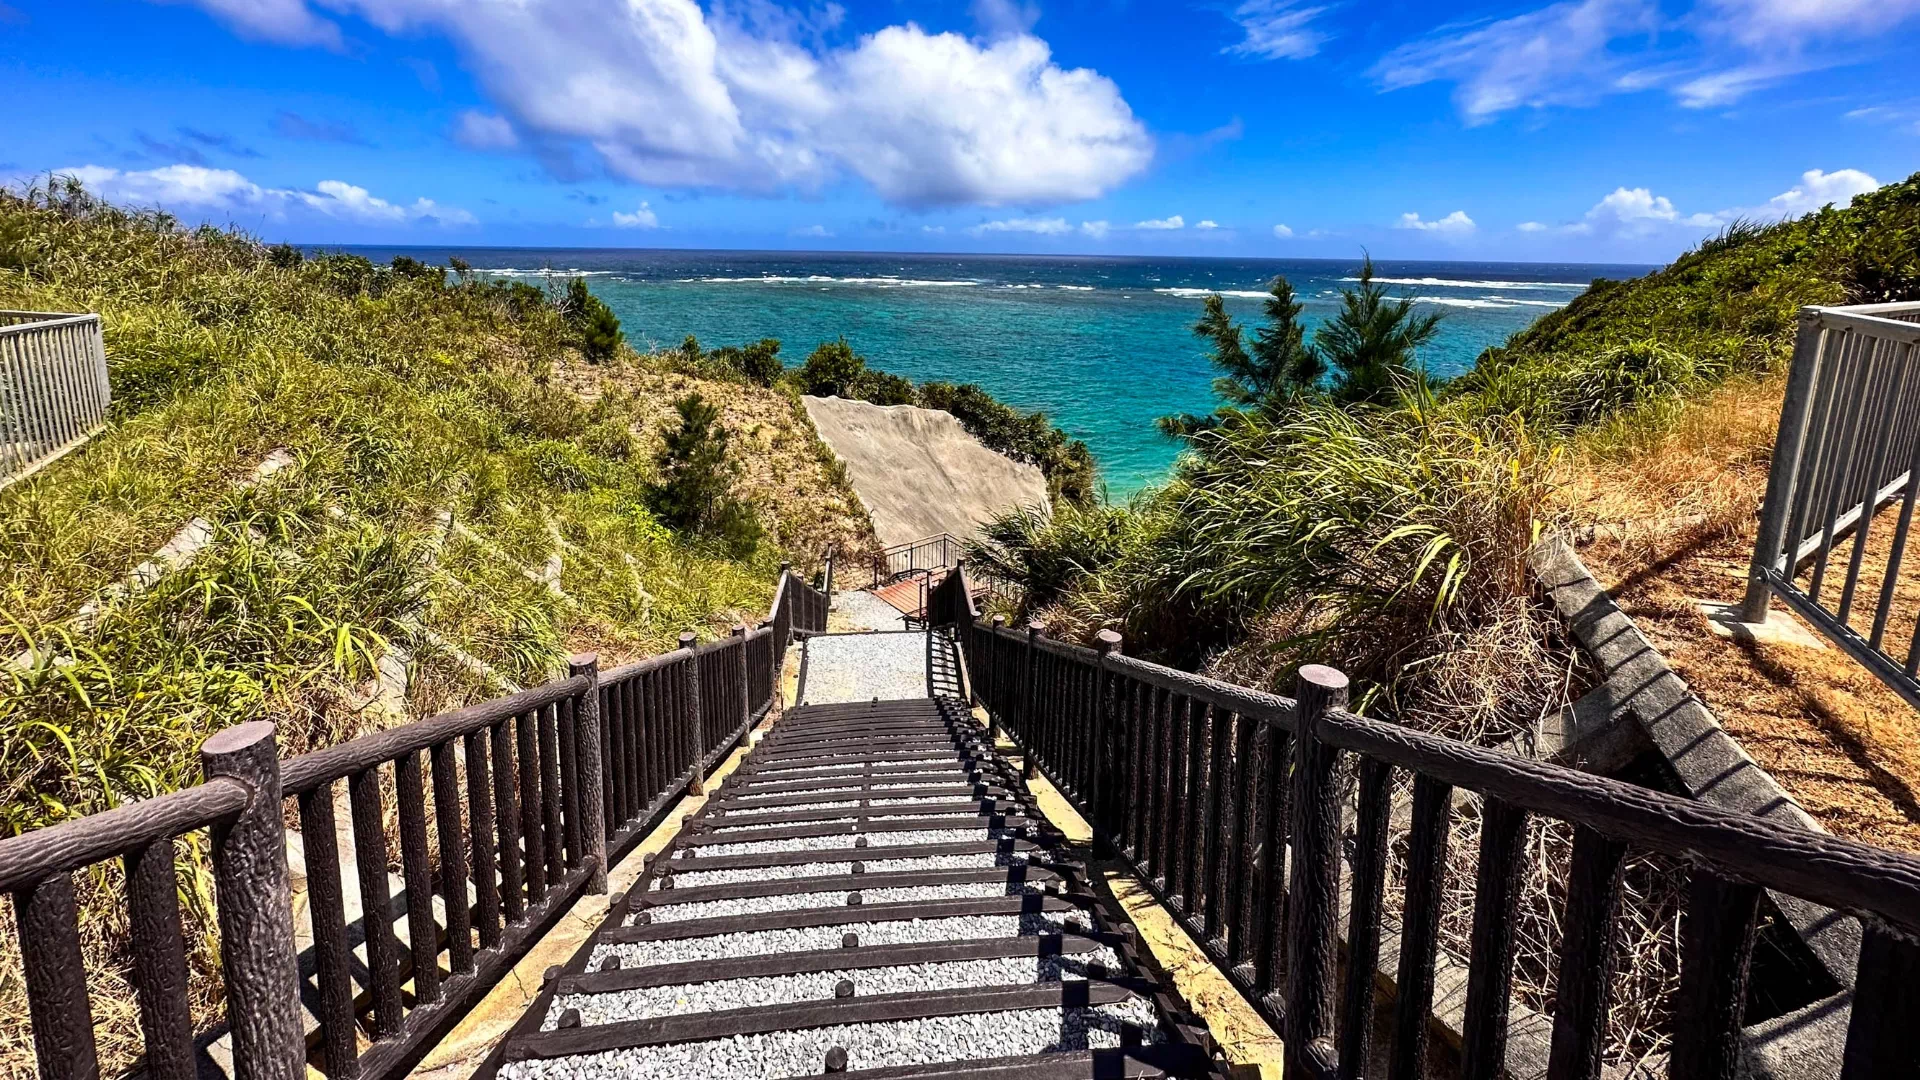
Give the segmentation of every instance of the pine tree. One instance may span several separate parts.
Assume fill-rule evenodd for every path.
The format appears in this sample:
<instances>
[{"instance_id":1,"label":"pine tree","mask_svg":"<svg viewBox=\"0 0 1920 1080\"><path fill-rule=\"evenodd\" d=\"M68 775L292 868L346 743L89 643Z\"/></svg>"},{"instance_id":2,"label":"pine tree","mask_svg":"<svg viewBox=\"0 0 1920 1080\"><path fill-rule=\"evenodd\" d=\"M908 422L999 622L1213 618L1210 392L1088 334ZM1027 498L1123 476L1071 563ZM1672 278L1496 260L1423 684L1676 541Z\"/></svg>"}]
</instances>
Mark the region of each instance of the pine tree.
<instances>
[{"instance_id":1,"label":"pine tree","mask_svg":"<svg viewBox=\"0 0 1920 1080\"><path fill-rule=\"evenodd\" d=\"M744 556L756 546L762 531L750 508L731 495L730 488L737 466L728 457L729 434L718 422L720 410L695 392L674 402L681 423L666 434L664 447L656 458L659 480L649 490L653 512L666 526L691 536L720 541L736 556Z\"/></svg>"},{"instance_id":2,"label":"pine tree","mask_svg":"<svg viewBox=\"0 0 1920 1080\"><path fill-rule=\"evenodd\" d=\"M1286 278L1277 276L1268 288L1270 294L1263 307L1267 324L1256 329L1249 350L1242 328L1233 321L1218 294L1206 298L1201 319L1193 326L1194 335L1211 343L1211 364L1224 373L1212 382L1213 393L1227 404L1206 417L1183 414L1159 418L1158 428L1168 436L1187 437L1248 414L1271 415L1299 398L1316 394L1327 367L1307 343L1300 316L1303 309Z\"/></svg>"},{"instance_id":3,"label":"pine tree","mask_svg":"<svg viewBox=\"0 0 1920 1080\"><path fill-rule=\"evenodd\" d=\"M563 309L568 321L580 336L580 348L590 362L601 363L612 359L623 339L620 321L606 304L590 292L583 278L576 277L569 280Z\"/></svg>"},{"instance_id":4,"label":"pine tree","mask_svg":"<svg viewBox=\"0 0 1920 1080\"><path fill-rule=\"evenodd\" d=\"M1414 315L1412 297L1389 298L1385 287L1374 282L1374 267L1369 256L1364 262L1357 287L1344 290L1341 312L1317 329L1314 344L1320 356L1335 370L1332 399L1347 404L1379 404L1389 401L1420 379L1416 351L1437 335L1441 314Z\"/></svg>"}]
</instances>

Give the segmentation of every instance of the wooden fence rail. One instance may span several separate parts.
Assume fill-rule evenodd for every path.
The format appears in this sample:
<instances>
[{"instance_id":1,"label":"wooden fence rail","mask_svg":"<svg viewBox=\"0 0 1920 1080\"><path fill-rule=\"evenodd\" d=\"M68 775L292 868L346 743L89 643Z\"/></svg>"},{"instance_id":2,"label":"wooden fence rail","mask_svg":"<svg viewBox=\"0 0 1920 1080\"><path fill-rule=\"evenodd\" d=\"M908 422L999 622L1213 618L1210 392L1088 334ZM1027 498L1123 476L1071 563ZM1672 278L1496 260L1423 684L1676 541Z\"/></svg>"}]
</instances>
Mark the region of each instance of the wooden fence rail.
<instances>
[{"instance_id":1,"label":"wooden fence rail","mask_svg":"<svg viewBox=\"0 0 1920 1080\"><path fill-rule=\"evenodd\" d=\"M1037 625L1019 631L974 617L964 580L936 587L933 604L961 645L975 698L1093 827L1096 845L1128 862L1225 974L1283 1034L1288 1075L1354 1078L1382 1059L1392 1080L1424 1075L1455 790L1479 794L1481 814L1461 1067L1467 1080L1503 1076L1514 949L1513 929L1528 818L1558 819L1576 826L1548 1074L1551 1080L1598 1079L1614 962L1621 866L1629 851L1664 853L1690 867L1670 1068L1676 1080L1717 1080L1739 1075L1742 1018L1761 889L1779 890L1860 918L1865 926L1842 1076L1845 1080L1916 1075L1912 1033L1920 1029L1920 858L1778 824L1587 773L1491 751L1348 713L1345 676L1326 667L1304 667L1293 699L1265 694L1125 657L1112 634L1096 650L1049 640ZM1414 780L1394 1007L1384 1059L1370 1047L1388 865L1389 791L1396 770ZM1334 782L1351 772L1351 796ZM1343 929L1347 962L1338 964Z\"/></svg>"},{"instance_id":2,"label":"wooden fence rail","mask_svg":"<svg viewBox=\"0 0 1920 1080\"><path fill-rule=\"evenodd\" d=\"M147 1073L159 1080L191 1080L197 1064L177 882L175 838L203 829L209 831L234 1070L238 1080L299 1080L310 1059L330 1077L402 1076L527 951L582 892L607 890L607 866L627 851L771 708L791 635L825 629L827 598L783 566L769 624L698 646L688 633L674 652L601 673L593 655L574 657L564 679L279 762L271 723L244 724L218 732L203 745L203 784L0 841L0 885L16 908L38 1068L50 1080L92 1080L99 1071L72 875L105 860L123 859ZM302 998L282 801L294 801L306 874L315 993ZM351 847L359 918L349 918L342 833ZM389 821L398 823L399 895L390 885ZM301 1016L303 1002L317 1020L317 1046L309 1048Z\"/></svg>"}]
</instances>

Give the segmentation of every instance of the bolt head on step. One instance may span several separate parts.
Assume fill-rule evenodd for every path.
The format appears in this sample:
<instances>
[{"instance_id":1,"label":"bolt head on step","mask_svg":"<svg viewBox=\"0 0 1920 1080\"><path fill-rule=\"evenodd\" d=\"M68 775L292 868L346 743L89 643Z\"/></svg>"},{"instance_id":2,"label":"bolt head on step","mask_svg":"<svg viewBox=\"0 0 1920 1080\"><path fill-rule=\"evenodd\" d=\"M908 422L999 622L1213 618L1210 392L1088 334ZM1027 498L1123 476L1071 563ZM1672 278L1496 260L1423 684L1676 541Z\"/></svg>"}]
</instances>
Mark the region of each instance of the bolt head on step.
<instances>
[{"instance_id":1,"label":"bolt head on step","mask_svg":"<svg viewBox=\"0 0 1920 1080\"><path fill-rule=\"evenodd\" d=\"M861 893L856 890L847 894L846 903L849 906L860 906L863 901Z\"/></svg>"},{"instance_id":2,"label":"bolt head on step","mask_svg":"<svg viewBox=\"0 0 1920 1080\"><path fill-rule=\"evenodd\" d=\"M865 872L865 867L863 862L856 861L851 864L851 873L856 874L861 874Z\"/></svg>"},{"instance_id":3,"label":"bolt head on step","mask_svg":"<svg viewBox=\"0 0 1920 1080\"><path fill-rule=\"evenodd\" d=\"M609 971L617 971L621 969L622 963L621 958L617 955L610 955L604 958L600 966L600 970L604 972Z\"/></svg>"},{"instance_id":4,"label":"bolt head on step","mask_svg":"<svg viewBox=\"0 0 1920 1080\"><path fill-rule=\"evenodd\" d=\"M557 1027L561 1029L579 1028L582 1020L580 1012L577 1008L569 1008L562 1013L557 1022Z\"/></svg>"},{"instance_id":5,"label":"bolt head on step","mask_svg":"<svg viewBox=\"0 0 1920 1080\"><path fill-rule=\"evenodd\" d=\"M859 946L859 939L857 933L850 932L843 935L841 944L843 948L854 948Z\"/></svg>"},{"instance_id":6,"label":"bolt head on step","mask_svg":"<svg viewBox=\"0 0 1920 1080\"><path fill-rule=\"evenodd\" d=\"M848 1053L843 1047L835 1046L828 1051L825 1058L825 1072L830 1073L838 1073L846 1071L848 1064Z\"/></svg>"},{"instance_id":7,"label":"bolt head on step","mask_svg":"<svg viewBox=\"0 0 1920 1080\"><path fill-rule=\"evenodd\" d=\"M557 978L562 972L562 967L556 964L545 969L542 979L543 985L551 982Z\"/></svg>"},{"instance_id":8,"label":"bolt head on step","mask_svg":"<svg viewBox=\"0 0 1920 1080\"><path fill-rule=\"evenodd\" d=\"M855 837L854 846L856 848L864 848L868 846L867 837L863 836Z\"/></svg>"},{"instance_id":9,"label":"bolt head on step","mask_svg":"<svg viewBox=\"0 0 1920 1080\"><path fill-rule=\"evenodd\" d=\"M835 994L836 998L849 998L853 996L855 991L853 982L850 980L841 980L836 984Z\"/></svg>"}]
</instances>

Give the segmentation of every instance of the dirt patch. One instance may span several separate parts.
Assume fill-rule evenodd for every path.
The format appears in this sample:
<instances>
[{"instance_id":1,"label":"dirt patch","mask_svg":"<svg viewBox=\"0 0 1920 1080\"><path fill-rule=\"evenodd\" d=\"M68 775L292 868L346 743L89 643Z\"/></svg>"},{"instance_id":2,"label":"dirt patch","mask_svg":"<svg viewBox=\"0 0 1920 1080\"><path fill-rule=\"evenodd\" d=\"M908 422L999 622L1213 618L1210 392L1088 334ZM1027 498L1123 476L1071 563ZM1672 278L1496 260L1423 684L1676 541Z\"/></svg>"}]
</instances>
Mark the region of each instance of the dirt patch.
<instances>
[{"instance_id":1,"label":"dirt patch","mask_svg":"<svg viewBox=\"0 0 1920 1080\"><path fill-rule=\"evenodd\" d=\"M1812 649L1780 644L1730 641L1713 633L1699 600L1736 601L1743 595L1784 383L1779 379L1735 384L1691 406L1673 425L1654 435L1589 439L1568 454L1559 499L1574 536L1584 541L1580 556L1735 739L1821 824L1840 836L1920 853L1920 715L1837 648ZM1868 630L1898 507L1883 511L1869 531L1853 618L1855 629ZM1920 576L1911 572L1897 585L1887 639L1902 656L1920 609ZM1848 540L1832 555L1823 597L1836 600L1854 547ZM1772 619L1793 618L1776 601Z\"/></svg>"},{"instance_id":2,"label":"dirt patch","mask_svg":"<svg viewBox=\"0 0 1920 1080\"><path fill-rule=\"evenodd\" d=\"M1014 508L1049 505L1047 482L1039 467L1014 461L986 448L949 413L906 405L878 406L866 402L808 396L801 398L821 438L846 465L853 486L870 515L881 543L890 546L945 532L964 537L976 534L978 525Z\"/></svg>"}]
</instances>

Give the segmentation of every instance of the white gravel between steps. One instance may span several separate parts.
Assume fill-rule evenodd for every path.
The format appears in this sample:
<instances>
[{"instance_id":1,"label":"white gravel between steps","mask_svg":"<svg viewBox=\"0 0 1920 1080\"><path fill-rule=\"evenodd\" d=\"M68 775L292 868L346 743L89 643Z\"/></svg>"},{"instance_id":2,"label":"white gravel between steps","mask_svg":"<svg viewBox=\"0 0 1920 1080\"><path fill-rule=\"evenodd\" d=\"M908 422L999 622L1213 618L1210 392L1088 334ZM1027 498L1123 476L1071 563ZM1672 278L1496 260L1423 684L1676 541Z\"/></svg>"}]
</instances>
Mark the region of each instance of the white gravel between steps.
<instances>
[{"instance_id":1,"label":"white gravel between steps","mask_svg":"<svg viewBox=\"0 0 1920 1080\"><path fill-rule=\"evenodd\" d=\"M909 797L883 798L868 799L869 806L876 807L907 806L969 801L975 798L972 793L972 787L949 794Z\"/></svg>"},{"instance_id":2,"label":"white gravel between steps","mask_svg":"<svg viewBox=\"0 0 1920 1080\"><path fill-rule=\"evenodd\" d=\"M700 1077L710 1080L767 1080L820 1074L827 1051L836 1046L846 1049L851 1070L1120 1046L1122 1024L1138 1024L1156 1039L1154 1010L1149 1002L1138 1000L1096 1007L971 1014L878 1024L856 1024L606 1052L567 1058L507 1063L500 1074L510 1080L661 1080Z\"/></svg>"},{"instance_id":3,"label":"white gravel between steps","mask_svg":"<svg viewBox=\"0 0 1920 1080\"><path fill-rule=\"evenodd\" d=\"M751 775L758 777L772 777L777 778L783 774L803 771L844 772L863 770L876 765L901 768L914 767L916 772L929 770L937 766L954 766L958 760L958 752L939 756L927 756L887 760L878 762L872 761L833 762L817 757L795 759L793 763L784 763L776 767L759 769Z\"/></svg>"},{"instance_id":4,"label":"white gravel between steps","mask_svg":"<svg viewBox=\"0 0 1920 1080\"><path fill-rule=\"evenodd\" d=\"M846 906L849 890L798 892L772 896L723 899L697 903L661 905L648 909L653 923L676 922L793 910L804 910ZM870 904L1004 896L1039 891L1039 882L991 882L959 883L930 886L859 889L863 902Z\"/></svg>"},{"instance_id":5,"label":"white gravel between steps","mask_svg":"<svg viewBox=\"0 0 1920 1080\"><path fill-rule=\"evenodd\" d=\"M783 829L851 824L859 820L857 815L835 817L794 822L764 822L730 823L727 817L709 819L714 833L732 836ZM944 824L979 817L979 812L972 808L941 813L916 813L888 815L881 819L887 822L923 822Z\"/></svg>"},{"instance_id":6,"label":"white gravel between steps","mask_svg":"<svg viewBox=\"0 0 1920 1080\"><path fill-rule=\"evenodd\" d=\"M862 946L981 939L1056 933L1066 930L1069 917L1084 926L1085 914L1062 911L1003 915L984 915L878 922L851 921L829 926L755 931L666 940L596 944L589 968L596 971L607 955L618 955L624 968L703 961L729 957L840 948L845 934L856 933Z\"/></svg>"},{"instance_id":7,"label":"white gravel between steps","mask_svg":"<svg viewBox=\"0 0 1920 1080\"><path fill-rule=\"evenodd\" d=\"M758 807L728 807L725 813L713 818L716 823L728 821L739 818L798 811L814 811L826 809L852 808L860 805L860 799L847 799L816 802L799 805L785 805Z\"/></svg>"},{"instance_id":8,"label":"white gravel between steps","mask_svg":"<svg viewBox=\"0 0 1920 1080\"><path fill-rule=\"evenodd\" d=\"M818 862L799 865L703 871L682 871L675 876L676 887L690 888L763 881L846 875L851 873L852 862ZM863 863L871 873L956 869L983 869L998 866L1024 865L1028 861L1025 853L1000 854L992 852L874 860ZM650 880L649 891L657 889L660 879L656 877Z\"/></svg>"},{"instance_id":9,"label":"white gravel between steps","mask_svg":"<svg viewBox=\"0 0 1920 1080\"><path fill-rule=\"evenodd\" d=\"M862 789L857 785L848 785L846 786L826 786L810 789L806 791L782 790L755 793L750 789L729 797L739 801L779 798L787 797L798 794L824 794L842 792L856 792Z\"/></svg>"},{"instance_id":10,"label":"white gravel between steps","mask_svg":"<svg viewBox=\"0 0 1920 1080\"><path fill-rule=\"evenodd\" d=\"M542 1030L553 1030L566 1009L578 1008L584 1026L658 1017L819 1000L834 999L839 982L851 981L858 996L1002 986L1084 979L1089 964L1105 964L1110 971L1119 969L1119 957L1104 945L1086 953L1058 956L1024 956L890 966L735 979L599 993L559 995L552 1002Z\"/></svg>"},{"instance_id":11,"label":"white gravel between steps","mask_svg":"<svg viewBox=\"0 0 1920 1080\"><path fill-rule=\"evenodd\" d=\"M795 851L822 851L854 848L855 836L865 836L870 848L956 843L998 838L1006 832L1002 827L983 827L965 829L915 830L885 833L849 833L829 836L716 844L701 847L701 857L710 857Z\"/></svg>"}]
</instances>

